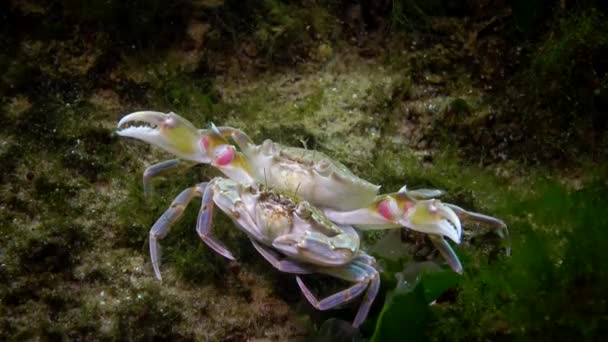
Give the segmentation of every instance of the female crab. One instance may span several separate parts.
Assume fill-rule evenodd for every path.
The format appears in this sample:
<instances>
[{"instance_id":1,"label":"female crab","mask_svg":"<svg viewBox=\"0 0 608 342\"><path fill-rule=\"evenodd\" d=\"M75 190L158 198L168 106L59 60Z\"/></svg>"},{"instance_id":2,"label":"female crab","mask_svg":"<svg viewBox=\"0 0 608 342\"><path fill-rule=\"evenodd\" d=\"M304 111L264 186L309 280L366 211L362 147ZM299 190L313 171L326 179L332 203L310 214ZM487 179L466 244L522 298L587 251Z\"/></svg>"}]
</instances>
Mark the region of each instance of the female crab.
<instances>
[{"instance_id":1,"label":"female crab","mask_svg":"<svg viewBox=\"0 0 608 342\"><path fill-rule=\"evenodd\" d=\"M130 114L120 119L117 134L142 140L170 152L180 158L170 160L148 167L144 173L144 191L149 192L151 178L201 163L210 164L218 169L226 176L243 184L263 183L274 189L290 193L294 193L323 210L328 218L338 224L352 224L361 229L378 229L405 227L426 233L454 271L462 273L462 266L457 256L444 237L447 237L456 243L460 243L461 231L461 221L487 224L495 228L498 235L508 239L509 235L507 227L503 221L486 215L470 212L451 204L444 203L434 198L444 193L439 190L422 189L409 191L404 187L396 193L378 195L379 186L370 183L358 177L342 164L320 152L286 146L267 140L261 145L256 145L240 130L229 127L216 127L212 125L211 129L198 129L187 120L174 113L165 113L150 111L142 111ZM228 138L234 141L239 150L228 142ZM509 246L506 254L510 254Z\"/></svg>"},{"instance_id":2,"label":"female crab","mask_svg":"<svg viewBox=\"0 0 608 342\"><path fill-rule=\"evenodd\" d=\"M353 322L353 327L358 327L366 318L370 307L379 289L379 275L375 268L375 260L359 249L359 236L353 228L348 226L338 226L326 218L322 212L305 201L299 202L259 185L243 185L232 180L219 177L185 190L177 196L168 210L159 218L150 230L150 251L154 270L157 278L161 279L160 268L159 245L158 241L167 235L171 225L180 218L185 208L194 197L203 197L196 228L198 234L207 245L227 258L234 259L231 252L211 236L211 229L214 206L225 212L248 237L258 252L280 271L296 274L299 287L312 305L321 310L327 310L363 295L362 303ZM319 301L306 286L299 275L321 273L354 283L352 286ZM275 250L288 257L281 260Z\"/></svg>"}]
</instances>

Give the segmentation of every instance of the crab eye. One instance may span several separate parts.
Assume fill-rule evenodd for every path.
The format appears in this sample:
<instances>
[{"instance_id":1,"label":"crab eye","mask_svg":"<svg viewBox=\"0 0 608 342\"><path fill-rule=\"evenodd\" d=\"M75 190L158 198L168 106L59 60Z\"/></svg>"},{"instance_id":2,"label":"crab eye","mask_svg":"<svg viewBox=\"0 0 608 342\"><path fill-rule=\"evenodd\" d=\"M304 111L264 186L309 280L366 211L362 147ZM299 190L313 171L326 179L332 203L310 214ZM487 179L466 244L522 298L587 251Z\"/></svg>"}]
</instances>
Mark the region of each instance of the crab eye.
<instances>
[{"instance_id":1,"label":"crab eye","mask_svg":"<svg viewBox=\"0 0 608 342\"><path fill-rule=\"evenodd\" d=\"M218 147L217 147L214 152L214 157L215 163L219 166L224 166L230 164L233 160L235 156L233 149L228 145L222 145Z\"/></svg>"}]
</instances>

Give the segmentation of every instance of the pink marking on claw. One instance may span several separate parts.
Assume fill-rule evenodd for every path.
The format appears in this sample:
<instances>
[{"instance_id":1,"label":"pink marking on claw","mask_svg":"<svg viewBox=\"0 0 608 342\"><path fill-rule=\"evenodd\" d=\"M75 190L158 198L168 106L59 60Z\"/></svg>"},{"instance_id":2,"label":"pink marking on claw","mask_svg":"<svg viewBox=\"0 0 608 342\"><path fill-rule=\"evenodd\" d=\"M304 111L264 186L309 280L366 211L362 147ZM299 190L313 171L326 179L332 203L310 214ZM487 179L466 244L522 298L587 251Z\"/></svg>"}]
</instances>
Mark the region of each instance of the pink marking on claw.
<instances>
[{"instance_id":1,"label":"pink marking on claw","mask_svg":"<svg viewBox=\"0 0 608 342\"><path fill-rule=\"evenodd\" d=\"M380 202L378 206L378 212L387 220L392 220L392 214L390 206L390 200L385 200L381 202Z\"/></svg>"},{"instance_id":2,"label":"pink marking on claw","mask_svg":"<svg viewBox=\"0 0 608 342\"><path fill-rule=\"evenodd\" d=\"M215 163L219 166L224 166L230 164L233 160L235 155L233 150L227 146L221 146L216 150L216 154Z\"/></svg>"}]
</instances>

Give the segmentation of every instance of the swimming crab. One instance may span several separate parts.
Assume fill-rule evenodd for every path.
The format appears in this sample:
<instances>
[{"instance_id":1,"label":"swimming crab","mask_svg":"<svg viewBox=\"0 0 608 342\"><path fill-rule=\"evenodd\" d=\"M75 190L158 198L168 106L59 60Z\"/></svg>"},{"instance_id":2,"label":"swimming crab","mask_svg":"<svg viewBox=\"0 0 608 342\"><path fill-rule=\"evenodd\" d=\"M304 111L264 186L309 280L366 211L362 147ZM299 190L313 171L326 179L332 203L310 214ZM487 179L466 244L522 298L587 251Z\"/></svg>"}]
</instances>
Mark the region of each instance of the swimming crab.
<instances>
[{"instance_id":1,"label":"swimming crab","mask_svg":"<svg viewBox=\"0 0 608 342\"><path fill-rule=\"evenodd\" d=\"M150 230L150 252L155 275L161 280L160 265L159 240L166 236L172 224L177 221L193 198L201 196L202 202L197 221L196 230L201 239L210 247L228 259L234 259L232 253L220 242L214 239L211 233L213 213L215 205L231 218L235 225L247 235L257 251L276 268L281 271L297 275L297 283L307 299L316 309L325 310L330 309L363 295L363 299L352 325L357 328L366 318L370 307L378 292L380 279L375 266L375 259L359 249L360 240L357 232L351 226L339 226L332 222L319 210L305 201L298 201L257 184L245 185L230 179L218 177L208 182L202 183L181 192L174 200L169 208L157 221ZM355 284L346 289L321 300L317 299L304 283L299 275L323 273ZM277 251L286 257L281 259Z\"/></svg>"},{"instance_id":2,"label":"swimming crab","mask_svg":"<svg viewBox=\"0 0 608 342\"><path fill-rule=\"evenodd\" d=\"M344 165L321 152L286 146L267 140L258 146L242 131L229 127L216 127L212 125L210 129L198 129L191 123L177 114L151 111L140 111L125 116L118 123L118 134L147 142L179 157L150 166L144 172L144 191L149 192L152 178L202 163L212 165L229 178L243 184L263 183L270 188L297 195L321 209L328 218L336 223L352 225L360 229L381 229L403 227L426 233L454 271L462 273L462 266L457 255L444 237L460 244L462 231L461 221L487 224L495 228L496 233L503 238L509 238L508 229L504 222L491 216L470 212L452 204L444 203L437 199L444 192L434 189L408 190L405 186L395 193L378 195L379 187L355 175ZM506 254L510 254L509 246Z\"/></svg>"}]
</instances>

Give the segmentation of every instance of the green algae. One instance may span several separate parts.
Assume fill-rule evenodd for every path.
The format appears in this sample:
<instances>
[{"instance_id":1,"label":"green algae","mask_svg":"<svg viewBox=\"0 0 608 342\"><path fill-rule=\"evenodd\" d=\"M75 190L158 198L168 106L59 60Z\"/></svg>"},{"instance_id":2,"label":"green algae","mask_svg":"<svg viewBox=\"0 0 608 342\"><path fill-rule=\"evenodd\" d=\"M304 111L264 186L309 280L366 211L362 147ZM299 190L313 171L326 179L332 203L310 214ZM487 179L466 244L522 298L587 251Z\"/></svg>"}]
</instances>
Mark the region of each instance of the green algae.
<instances>
[{"instance_id":1,"label":"green algae","mask_svg":"<svg viewBox=\"0 0 608 342\"><path fill-rule=\"evenodd\" d=\"M525 182L503 183L500 179L469 166L457 166L451 159L435 158L433 170L426 168L424 174L430 179L443 182L443 188L448 190L447 200L483 212L491 212L508 222L513 238L513 257L505 258L502 248L488 254L482 244L489 241L466 238L464 244L456 249L465 267L465 274L457 285L457 298L433 307L433 318L423 325L424 336L433 340L456 339L475 339L535 336L542 339L551 339L566 336L573 338L588 338L602 334L600 319L596 318L589 325L573 318L591 314L579 304L579 298L574 293L591 298L604 287L606 274L601 270L604 257L596 255L592 262L584 257L601 250L600 243L605 237L602 228L606 223L600 218L602 209L606 204L601 191L607 185L592 176L577 190L565 187L543 175L527 176ZM469 189L471 200L457 202L450 193L461 187ZM381 264L389 266L384 271L390 274L398 272L393 261L389 264L381 258ZM595 305L588 307L592 312L600 313L603 303L591 300ZM569 305L576 307L565 319L559 312ZM458 176L463 173L473 176L465 179ZM567 258L573 258L572 264L565 265ZM428 180L413 181L429 185ZM383 283L392 283L383 277Z\"/></svg>"},{"instance_id":2,"label":"green algae","mask_svg":"<svg viewBox=\"0 0 608 342\"><path fill-rule=\"evenodd\" d=\"M240 113L255 113L255 124L247 132L257 141L267 138L292 145L317 149L343 160L349 165L363 165L372 158L376 140L380 137L375 132L378 128L370 127L373 118L367 110L367 102L376 87L393 82L389 72L380 65L372 65L362 70L356 61L338 62L300 79L295 79L289 73L277 76L271 75L266 76L264 85L252 86L229 81L220 83L229 106L226 110L226 125L243 126L248 118ZM294 126L291 122L298 122Z\"/></svg>"},{"instance_id":3,"label":"green algae","mask_svg":"<svg viewBox=\"0 0 608 342\"><path fill-rule=\"evenodd\" d=\"M150 109L178 112L203 129L210 122L242 128L259 143L268 138L289 145L321 150L352 168L359 175L383 186L383 191L394 191L403 186L447 189L445 201L505 219L513 235L513 258L505 258L501 242L482 229L455 248L465 267L465 276L429 309L435 318L426 322L426 337L435 340L518 338L552 339L565 336L592 339L605 333L603 289L607 281L600 242L604 241L605 167L593 163L563 171L523 164L516 153L487 168L485 159L498 142L489 135L497 113L507 108L489 97L463 64L453 43L429 44L418 35L389 37L377 56L348 43L333 3L273 1L240 7L237 1L216 4L180 2L169 7L137 1L125 3L94 1L87 5L63 0L66 11L46 9L31 1L0 4L0 27L10 34L1 36L0 68L7 71L0 76L0 238L0 336L9 339L84 339L287 340L312 335L310 324L325 332L323 320L334 316L350 322L358 306L320 313L303 301L292 275L280 274L268 266L225 214L215 216L214 232L236 255L239 263L230 263L208 249L194 231L199 201L195 201L163 241L162 284L153 278L147 243L149 229L181 190L218 174L209 167L200 167L156 182L152 196L144 198L141 175L146 166L171 157L148 146L113 135L118 118L131 110ZM600 51L606 43L598 32L600 14L573 16L532 55L532 68L540 73L535 89L543 91L546 78L566 77L554 84L576 86L575 67L563 61L578 60L589 51ZM362 331L367 338L373 335L375 319L392 304L383 307L387 292L398 286L395 276L410 261L433 256L431 250L409 256L409 246L400 259L377 255L383 269L382 290ZM306 279L318 293L333 293L346 285L329 278L311 276ZM364 235L366 249L384 236L383 231ZM430 18L424 18L426 34L431 33ZM600 96L606 87L605 77L600 80ZM410 42L417 40L421 47L411 49ZM544 98L542 92L527 99ZM404 337L388 333L387 339ZM200 23L211 25L207 32ZM576 113L582 107L568 107Z\"/></svg>"},{"instance_id":4,"label":"green algae","mask_svg":"<svg viewBox=\"0 0 608 342\"><path fill-rule=\"evenodd\" d=\"M379 316L375 331L370 341L381 341L394 340L395 336L418 341L422 341L428 339L425 332L429 322L433 319L432 309L430 304L438 299L443 293L457 284L459 280L458 274L448 271L415 270L413 279L408 279L391 293L387 294L386 304Z\"/></svg>"},{"instance_id":5,"label":"green algae","mask_svg":"<svg viewBox=\"0 0 608 342\"><path fill-rule=\"evenodd\" d=\"M598 196L605 183L592 182L579 191L566 190L554 183L539 186L538 192L519 203L511 203L514 208L518 206L524 211L524 216L513 222L512 227L516 232L514 241L514 255L512 259L501 261L492 265L482 264L475 271L465 274L458 298L457 305L446 309L443 314L456 314L461 318L456 325L451 320L438 321L436 325L440 330L438 337L471 338L477 339L492 336L532 336L548 340L562 336L577 338L588 338L604 334L599 323L602 319L594 314L602 311L603 303L589 299L604 286L606 274L602 269L603 256L597 255L586 259L601 249L599 245L604 233L601 227L606 225L599 212L606 202ZM573 317L588 317L582 321Z\"/></svg>"}]
</instances>

